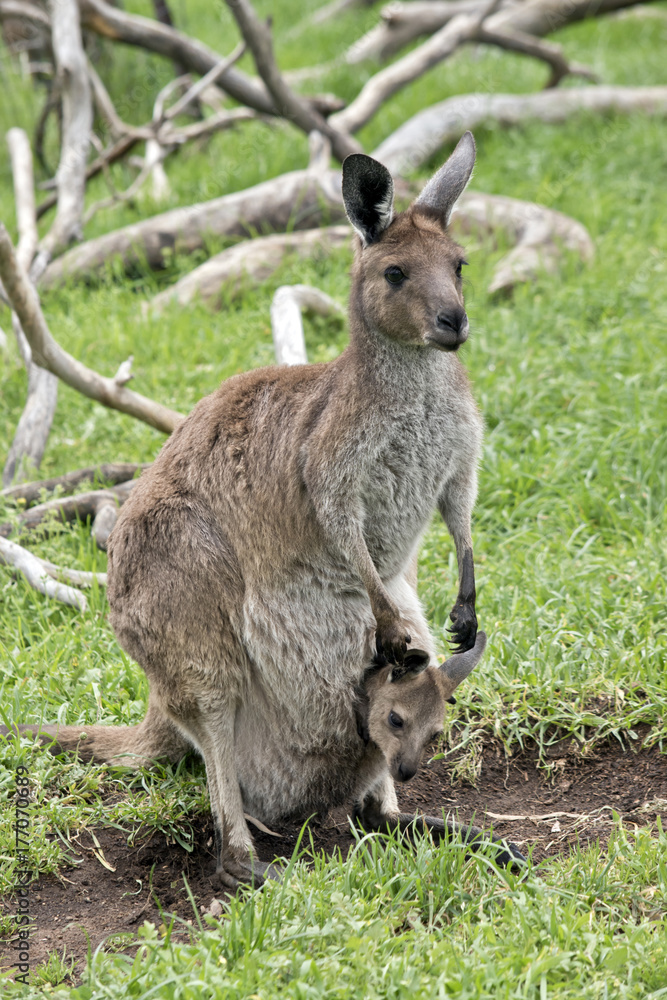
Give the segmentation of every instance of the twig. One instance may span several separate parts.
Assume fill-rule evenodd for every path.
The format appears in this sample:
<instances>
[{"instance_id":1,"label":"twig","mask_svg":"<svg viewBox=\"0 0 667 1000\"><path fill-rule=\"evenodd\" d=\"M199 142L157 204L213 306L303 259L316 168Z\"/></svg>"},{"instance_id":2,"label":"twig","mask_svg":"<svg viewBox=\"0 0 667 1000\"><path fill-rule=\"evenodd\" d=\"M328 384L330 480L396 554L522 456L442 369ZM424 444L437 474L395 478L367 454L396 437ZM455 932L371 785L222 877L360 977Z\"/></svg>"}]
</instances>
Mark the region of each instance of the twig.
<instances>
[{"instance_id":1,"label":"twig","mask_svg":"<svg viewBox=\"0 0 667 1000\"><path fill-rule=\"evenodd\" d=\"M21 572L31 587L46 596L75 607L82 612L87 611L87 602L85 596L78 590L54 580L47 572L41 561L27 550L6 538L0 537L0 562L12 566L17 570Z\"/></svg>"},{"instance_id":2,"label":"twig","mask_svg":"<svg viewBox=\"0 0 667 1000\"><path fill-rule=\"evenodd\" d=\"M241 59L246 49L246 43L241 41L227 58L223 59L198 81L170 108L163 114L166 119L173 119L186 110L208 87L217 82L220 77L232 66Z\"/></svg>"},{"instance_id":3,"label":"twig","mask_svg":"<svg viewBox=\"0 0 667 1000\"><path fill-rule=\"evenodd\" d=\"M30 344L35 361L52 372L76 390L108 407L127 413L169 434L185 418L181 414L115 383L113 379L104 377L85 366L62 349L51 335L41 310L38 296L23 270L17 262L11 242L4 226L0 223L0 278Z\"/></svg>"},{"instance_id":4,"label":"twig","mask_svg":"<svg viewBox=\"0 0 667 1000\"><path fill-rule=\"evenodd\" d=\"M307 133L316 130L326 136L331 142L333 153L341 162L348 154L361 151L360 145L342 130L334 127L288 86L279 70L274 56L271 31L269 25L260 20L249 0L226 0L247 44L252 53L259 73L272 97L279 114L296 125Z\"/></svg>"}]
</instances>

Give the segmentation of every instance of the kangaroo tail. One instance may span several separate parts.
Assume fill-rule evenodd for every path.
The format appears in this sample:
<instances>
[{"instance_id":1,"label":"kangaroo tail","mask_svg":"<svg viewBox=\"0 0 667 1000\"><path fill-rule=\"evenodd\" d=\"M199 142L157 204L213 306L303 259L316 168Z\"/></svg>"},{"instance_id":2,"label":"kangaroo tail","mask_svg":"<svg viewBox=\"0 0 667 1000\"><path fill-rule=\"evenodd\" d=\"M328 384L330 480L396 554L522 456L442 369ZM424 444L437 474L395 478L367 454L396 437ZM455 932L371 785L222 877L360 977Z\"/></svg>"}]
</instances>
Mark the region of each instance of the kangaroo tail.
<instances>
[{"instance_id":1,"label":"kangaroo tail","mask_svg":"<svg viewBox=\"0 0 667 1000\"><path fill-rule=\"evenodd\" d=\"M177 728L156 706L150 705L143 721L136 726L72 726L25 724L15 724L9 727L0 725L0 736L31 734L55 754L76 750L83 760L99 762L112 761L130 767L138 767L147 764L155 758L165 758L175 764L192 747Z\"/></svg>"}]
</instances>

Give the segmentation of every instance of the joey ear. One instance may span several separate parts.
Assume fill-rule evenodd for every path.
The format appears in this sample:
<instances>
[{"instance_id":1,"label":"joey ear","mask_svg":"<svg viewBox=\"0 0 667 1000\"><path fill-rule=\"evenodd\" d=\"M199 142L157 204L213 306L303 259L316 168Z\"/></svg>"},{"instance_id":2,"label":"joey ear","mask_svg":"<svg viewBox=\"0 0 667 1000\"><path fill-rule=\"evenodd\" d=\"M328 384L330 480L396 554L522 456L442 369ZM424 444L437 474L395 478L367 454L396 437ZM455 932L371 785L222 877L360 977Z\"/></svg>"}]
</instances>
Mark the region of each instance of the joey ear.
<instances>
[{"instance_id":1,"label":"joey ear","mask_svg":"<svg viewBox=\"0 0 667 1000\"><path fill-rule=\"evenodd\" d=\"M393 219L393 199L394 187L392 177L385 166L367 155L354 153L347 156L343 162L342 175L342 193L347 216L365 246L375 242Z\"/></svg>"},{"instance_id":2,"label":"joey ear","mask_svg":"<svg viewBox=\"0 0 667 1000\"><path fill-rule=\"evenodd\" d=\"M454 205L464 190L471 176L475 161L476 149L473 136L470 131L466 131L447 161L429 181L415 202L415 206L421 206L432 209L441 214L444 224L448 224Z\"/></svg>"},{"instance_id":3,"label":"joey ear","mask_svg":"<svg viewBox=\"0 0 667 1000\"><path fill-rule=\"evenodd\" d=\"M405 656L403 664L399 666L395 666L390 675L391 681L396 681L409 674L416 675L422 672L428 667L430 660L430 656L426 651L419 649L409 649Z\"/></svg>"},{"instance_id":4,"label":"joey ear","mask_svg":"<svg viewBox=\"0 0 667 1000\"><path fill-rule=\"evenodd\" d=\"M440 669L445 679L449 697L460 683L470 674L481 658L485 649L487 638L485 633L481 631L477 633L475 646L466 652L454 654L440 665Z\"/></svg>"}]
</instances>

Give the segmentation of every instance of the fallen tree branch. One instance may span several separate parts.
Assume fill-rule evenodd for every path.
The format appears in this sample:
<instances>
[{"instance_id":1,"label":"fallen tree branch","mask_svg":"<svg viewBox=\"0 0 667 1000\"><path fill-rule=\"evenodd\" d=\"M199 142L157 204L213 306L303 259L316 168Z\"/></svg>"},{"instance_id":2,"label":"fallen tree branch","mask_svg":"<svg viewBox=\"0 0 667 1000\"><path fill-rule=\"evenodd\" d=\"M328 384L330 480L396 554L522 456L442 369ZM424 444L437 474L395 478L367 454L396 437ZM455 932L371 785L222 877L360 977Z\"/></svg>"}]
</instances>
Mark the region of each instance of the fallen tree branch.
<instances>
[{"instance_id":1,"label":"fallen tree branch","mask_svg":"<svg viewBox=\"0 0 667 1000\"><path fill-rule=\"evenodd\" d=\"M151 51L178 63L187 70L203 76L220 63L220 55L198 40L191 38L174 28L141 16L128 13L101 0L80 0L82 24L102 36ZM217 85L241 104L264 114L277 115L275 105L262 80L253 78L234 67L229 67L218 80ZM316 96L303 99L314 107L324 112L331 102L325 96L324 100Z\"/></svg>"},{"instance_id":2,"label":"fallen tree branch","mask_svg":"<svg viewBox=\"0 0 667 1000\"><path fill-rule=\"evenodd\" d=\"M605 114L611 112L619 114L667 114L667 87L631 87L597 86L547 91L527 95L481 93L455 96L419 112L390 135L373 153L393 174L404 175L416 169L447 143L456 142L465 131L486 123L495 123L507 128L533 119L558 125L579 112Z\"/></svg>"},{"instance_id":3,"label":"fallen tree branch","mask_svg":"<svg viewBox=\"0 0 667 1000\"><path fill-rule=\"evenodd\" d=\"M184 419L183 415L128 389L111 378L107 378L88 368L61 348L51 335L41 310L38 296L24 271L17 262L11 242L4 226L0 224L0 278L14 310L18 316L36 362L50 371L78 391L110 408L127 413L169 434Z\"/></svg>"},{"instance_id":4,"label":"fallen tree branch","mask_svg":"<svg viewBox=\"0 0 667 1000\"><path fill-rule=\"evenodd\" d=\"M5 487L15 480L23 478L39 469L51 428L57 403L58 383L56 377L33 362L30 348L15 311L12 315L12 323L19 349L28 374L28 388L26 402L15 432L3 470L2 482ZM22 129L12 128L6 133L12 168L18 232L17 258L25 269L29 268L38 246L38 235L36 219L32 154L28 137Z\"/></svg>"},{"instance_id":5,"label":"fallen tree branch","mask_svg":"<svg viewBox=\"0 0 667 1000\"><path fill-rule=\"evenodd\" d=\"M329 214L333 221L346 219L340 192L340 173L332 170L317 176L306 169L285 174L250 188L209 201L165 212L96 238L73 248L51 263L42 277L41 285L49 289L67 280L76 281L102 270L111 258L119 258L127 268L144 259L151 268L163 268L165 252L190 252L205 246L207 234L219 236L246 236L258 230L284 231L289 227L297 229L309 228L319 223Z\"/></svg>"},{"instance_id":6,"label":"fallen tree branch","mask_svg":"<svg viewBox=\"0 0 667 1000\"><path fill-rule=\"evenodd\" d=\"M52 578L40 560L27 550L3 537L0 537L0 562L13 567L23 575L31 587L44 595L74 607L84 613L87 609L87 602L85 596L78 590L65 584L58 582Z\"/></svg>"},{"instance_id":7,"label":"fallen tree branch","mask_svg":"<svg viewBox=\"0 0 667 1000\"><path fill-rule=\"evenodd\" d=\"M75 570L68 568L59 566L39 557L36 557L47 574L56 580L64 580L72 584L77 587L90 587L95 583L99 586L107 586L107 574L92 572Z\"/></svg>"},{"instance_id":8,"label":"fallen tree branch","mask_svg":"<svg viewBox=\"0 0 667 1000\"><path fill-rule=\"evenodd\" d=\"M66 474L38 481L26 483L0 491L0 499L8 499L24 505L26 510L40 501L43 492L52 492L59 488L66 495L71 493L83 483L98 480L114 485L130 481L140 472L149 467L150 463L105 463L75 470Z\"/></svg>"},{"instance_id":9,"label":"fallen tree branch","mask_svg":"<svg viewBox=\"0 0 667 1000\"><path fill-rule=\"evenodd\" d=\"M362 151L360 145L346 134L349 130L335 128L303 99L290 89L280 72L274 57L271 31L269 25L259 20L250 0L227 0L228 5L253 56L259 73L280 115L296 125L308 134L315 130L329 139L333 153L341 162L348 154Z\"/></svg>"},{"instance_id":10,"label":"fallen tree branch","mask_svg":"<svg viewBox=\"0 0 667 1000\"><path fill-rule=\"evenodd\" d=\"M567 75L577 76L596 81L600 78L589 68L582 64L571 62L566 58L561 47L556 44L543 41L526 33L515 30L511 32L506 31L492 30L482 25L478 30L476 39L479 43L493 45L502 49L531 57L545 62L551 69L551 75L543 87L547 89L555 88Z\"/></svg>"},{"instance_id":11,"label":"fallen tree branch","mask_svg":"<svg viewBox=\"0 0 667 1000\"><path fill-rule=\"evenodd\" d=\"M0 537L8 538L15 531L32 531L49 521L54 521L59 524L69 523L76 520L83 521L89 519L94 520L101 510L108 506L121 507L138 481L134 479L119 484L114 487L86 492L70 497L59 497L34 506L19 515L17 523L7 522L0 524Z\"/></svg>"},{"instance_id":12,"label":"fallen tree branch","mask_svg":"<svg viewBox=\"0 0 667 1000\"><path fill-rule=\"evenodd\" d=\"M382 22L353 44L346 53L347 63L356 63L368 59L387 60L416 39L438 31L461 12L474 13L482 9L483 0L412 0L405 2L395 0L381 10ZM541 37L571 23L643 2L643 0L598 0L594 5L585 0L528 0L522 3L505 3L486 25L491 30L506 33L518 32Z\"/></svg>"},{"instance_id":13,"label":"fallen tree branch","mask_svg":"<svg viewBox=\"0 0 667 1000\"><path fill-rule=\"evenodd\" d=\"M308 311L324 316L346 317L346 310L324 292L312 286L298 284L291 286L280 286L275 292L271 307L271 325L277 364L293 365L308 364L301 312Z\"/></svg>"},{"instance_id":14,"label":"fallen tree branch","mask_svg":"<svg viewBox=\"0 0 667 1000\"><path fill-rule=\"evenodd\" d=\"M489 294L512 291L516 284L532 279L542 270L552 274L557 268L563 248L576 253L586 262L594 257L594 246L585 226L570 217L541 205L512 198L467 191L461 197L454 210L452 224L465 232L485 230L490 235L502 229L515 246L496 266L492 280L487 290Z\"/></svg>"},{"instance_id":15,"label":"fallen tree branch","mask_svg":"<svg viewBox=\"0 0 667 1000\"><path fill-rule=\"evenodd\" d=\"M187 274L172 286L154 297L149 304L150 311L157 315L172 301L183 307L198 297L214 308L219 308L221 303L220 293L222 288L232 282L239 288L247 278L253 281L264 281L275 271L287 254L293 253L303 257L311 255L316 246L327 248L344 245L349 239L353 230L347 225L336 226L278 234L247 240L212 257L203 264Z\"/></svg>"},{"instance_id":16,"label":"fallen tree branch","mask_svg":"<svg viewBox=\"0 0 667 1000\"><path fill-rule=\"evenodd\" d=\"M92 127L92 106L89 80L82 40L77 0L49 0L52 43L63 106L63 124L60 162L57 173L57 202L56 215L50 230L41 242L39 253L34 265L36 275L41 273L55 253L83 236L83 214L86 166Z\"/></svg>"},{"instance_id":17,"label":"fallen tree branch","mask_svg":"<svg viewBox=\"0 0 667 1000\"><path fill-rule=\"evenodd\" d=\"M427 41L404 57L371 77L354 100L344 109L331 117L330 125L341 131L353 133L357 131L371 119L385 101L400 89L446 59L463 44L476 38L480 26L495 8L499 0L490 0L479 13L457 15Z\"/></svg>"}]
</instances>

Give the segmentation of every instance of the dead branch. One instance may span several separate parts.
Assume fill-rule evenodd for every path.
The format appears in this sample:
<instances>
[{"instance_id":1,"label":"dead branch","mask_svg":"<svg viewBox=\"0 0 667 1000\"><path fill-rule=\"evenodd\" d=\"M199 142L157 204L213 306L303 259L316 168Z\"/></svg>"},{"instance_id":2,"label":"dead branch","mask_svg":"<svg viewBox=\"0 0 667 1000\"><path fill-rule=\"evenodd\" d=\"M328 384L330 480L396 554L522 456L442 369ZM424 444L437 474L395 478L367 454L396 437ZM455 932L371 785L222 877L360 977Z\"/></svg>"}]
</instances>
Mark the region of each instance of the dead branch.
<instances>
[{"instance_id":1,"label":"dead branch","mask_svg":"<svg viewBox=\"0 0 667 1000\"><path fill-rule=\"evenodd\" d=\"M108 166L116 162L130 152L141 139L135 135L125 135L112 144L106 151L89 165L85 174L86 183L101 172ZM38 220L57 203L57 195L51 194L37 206L37 216Z\"/></svg>"},{"instance_id":2,"label":"dead branch","mask_svg":"<svg viewBox=\"0 0 667 1000\"><path fill-rule=\"evenodd\" d=\"M370 59L386 60L419 37L437 32L454 17L463 12L473 13L482 9L482 0L412 0L405 2L395 0L381 11L382 22L352 45L346 54L346 59L350 64ZM600 0L593 5L583 0L528 0L522 3L505 3L486 25L491 30L506 33L518 32L541 37L567 24L642 2L642 0Z\"/></svg>"},{"instance_id":3,"label":"dead branch","mask_svg":"<svg viewBox=\"0 0 667 1000\"><path fill-rule=\"evenodd\" d=\"M220 62L220 55L198 40L192 38L172 27L140 16L127 13L101 0L80 0L82 23L91 30L105 37L152 51L178 63L186 69L203 77ZM266 114L275 114L273 103L262 82L252 78L234 67L230 67L218 81L218 85L240 103Z\"/></svg>"},{"instance_id":4,"label":"dead branch","mask_svg":"<svg viewBox=\"0 0 667 1000\"><path fill-rule=\"evenodd\" d=\"M636 87L597 86L549 91L526 95L481 93L455 96L421 111L403 124L371 154L384 163L393 174L404 175L416 169L447 143L458 141L463 132L491 122L506 127L515 126L525 121L537 120L558 125L581 111L604 114L612 111L619 114L667 114L667 87Z\"/></svg>"},{"instance_id":5,"label":"dead branch","mask_svg":"<svg viewBox=\"0 0 667 1000\"><path fill-rule=\"evenodd\" d=\"M532 279L541 271L552 273L556 270L564 248L576 253L586 262L594 257L594 246L585 226L570 217L541 205L512 198L467 191L461 196L452 216L452 224L465 232L484 231L492 235L499 230L504 230L507 238L516 245L496 266L492 281L487 290L491 294L511 291L517 284Z\"/></svg>"},{"instance_id":6,"label":"dead branch","mask_svg":"<svg viewBox=\"0 0 667 1000\"><path fill-rule=\"evenodd\" d=\"M192 38L172 27L138 15L129 14L101 0L80 0L81 16L84 26L104 37L149 50L176 62L189 71L204 76L220 62L220 55L198 40ZM263 114L273 115L277 113L274 103L262 80L253 78L234 67L229 67L218 80L217 85L238 102ZM318 99L308 97L306 101L316 108Z\"/></svg>"},{"instance_id":7,"label":"dead branch","mask_svg":"<svg viewBox=\"0 0 667 1000\"><path fill-rule=\"evenodd\" d=\"M323 23L336 17L348 9L354 7L371 6L374 0L331 0L333 1L320 8L310 18L312 24L318 24Z\"/></svg>"},{"instance_id":8,"label":"dead branch","mask_svg":"<svg viewBox=\"0 0 667 1000\"><path fill-rule=\"evenodd\" d=\"M525 55L545 62L551 69L551 75L544 86L547 89L554 88L568 75L578 76L596 81L600 78L585 65L568 61L560 45L544 41L518 30L511 32L487 29L483 24L478 31L476 40L480 43L494 45L503 49Z\"/></svg>"},{"instance_id":9,"label":"dead branch","mask_svg":"<svg viewBox=\"0 0 667 1000\"><path fill-rule=\"evenodd\" d=\"M587 0L528 0L498 12L487 25L490 30L505 32L515 31L542 37L570 24L592 17L598 16L635 5L644 0L597 0L593 5Z\"/></svg>"},{"instance_id":10,"label":"dead branch","mask_svg":"<svg viewBox=\"0 0 667 1000\"><path fill-rule=\"evenodd\" d=\"M56 581L49 574L40 560L27 550L3 537L0 537L0 562L13 567L23 575L31 587L46 596L75 607L82 612L87 611L87 602L85 597L81 592L74 588Z\"/></svg>"},{"instance_id":11,"label":"dead branch","mask_svg":"<svg viewBox=\"0 0 667 1000\"><path fill-rule=\"evenodd\" d=\"M29 20L39 25L44 26L50 29L50 20L48 14L40 7L25 0L0 0L0 20L10 17Z\"/></svg>"},{"instance_id":12,"label":"dead branch","mask_svg":"<svg viewBox=\"0 0 667 1000\"><path fill-rule=\"evenodd\" d=\"M293 365L307 364L307 357L302 319L302 311L314 312L319 315L343 318L347 315L345 309L323 291L311 286L298 284L291 286L280 286L275 292L271 307L271 317L272 331L277 364Z\"/></svg>"},{"instance_id":13,"label":"dead branch","mask_svg":"<svg viewBox=\"0 0 667 1000\"><path fill-rule=\"evenodd\" d=\"M277 268L288 254L294 253L301 257L310 256L317 245L327 248L344 245L349 239L352 231L349 226L341 225L284 234L278 234L247 240L212 257L202 265L187 274L172 286L154 297L150 304L150 311L157 316L172 301L184 306L199 297L214 309L221 306L221 290L232 283L231 288L241 287L246 279L259 282L266 280Z\"/></svg>"},{"instance_id":14,"label":"dead branch","mask_svg":"<svg viewBox=\"0 0 667 1000\"><path fill-rule=\"evenodd\" d=\"M35 556L47 574L56 580L65 580L77 587L91 587L95 582L99 586L107 586L107 574L92 572L74 570L69 568L59 566L41 558Z\"/></svg>"},{"instance_id":15,"label":"dead branch","mask_svg":"<svg viewBox=\"0 0 667 1000\"><path fill-rule=\"evenodd\" d=\"M29 268L37 248L39 238L36 223L33 165L29 139L26 132L20 128L10 128L5 136L9 150L12 169L18 233L19 237L16 253L23 267Z\"/></svg>"},{"instance_id":16,"label":"dead branch","mask_svg":"<svg viewBox=\"0 0 667 1000\"><path fill-rule=\"evenodd\" d=\"M333 221L345 219L340 190L340 172L332 171L316 176L306 169L285 174L250 188L206 202L165 212L96 238L73 248L51 263L42 278L43 287L53 287L67 280L77 280L102 270L110 259L118 256L127 267L145 259L152 268L163 268L165 251L190 252L205 245L207 235L244 236L267 229L283 232L288 228L303 229L317 225L329 214Z\"/></svg>"},{"instance_id":17,"label":"dead branch","mask_svg":"<svg viewBox=\"0 0 667 1000\"><path fill-rule=\"evenodd\" d=\"M404 57L371 77L354 100L342 111L330 117L330 125L341 131L353 133L357 131L371 119L385 101L400 89L446 59L463 44L476 38L480 26L495 8L499 0L490 0L479 13L457 15L427 41Z\"/></svg>"},{"instance_id":18,"label":"dead branch","mask_svg":"<svg viewBox=\"0 0 667 1000\"><path fill-rule=\"evenodd\" d=\"M79 469L63 475L0 490L0 500L9 499L23 505L26 510L41 500L42 492L52 492L59 488L66 495L71 493L83 483L98 480L114 485L131 481L136 474L148 467L150 463L105 463L98 465Z\"/></svg>"},{"instance_id":19,"label":"dead branch","mask_svg":"<svg viewBox=\"0 0 667 1000\"><path fill-rule=\"evenodd\" d=\"M345 133L350 130L345 129L341 131L334 127L326 120L303 99L290 89L279 70L273 52L272 34L269 25L259 19L249 0L227 0L228 5L237 22L247 45L253 55L257 69L267 88L280 115L292 122L308 134L315 130L326 136L331 143L332 152L341 162L349 153L361 152L361 147Z\"/></svg>"},{"instance_id":20,"label":"dead branch","mask_svg":"<svg viewBox=\"0 0 667 1000\"><path fill-rule=\"evenodd\" d=\"M106 551L110 534L117 521L118 515L118 507L116 503L111 502L107 503L103 503L98 509L94 517L91 527L91 534L97 545L101 550Z\"/></svg>"},{"instance_id":21,"label":"dead branch","mask_svg":"<svg viewBox=\"0 0 667 1000\"><path fill-rule=\"evenodd\" d=\"M461 14L480 14L485 6L485 0L409 0L409 2L398 2L394 0L380 11L381 22L352 44L345 54L345 61L350 65L373 59L384 61L414 40L425 35L430 35L439 30L455 17Z\"/></svg>"},{"instance_id":22,"label":"dead branch","mask_svg":"<svg viewBox=\"0 0 667 1000\"><path fill-rule=\"evenodd\" d=\"M108 407L127 413L169 434L184 419L182 415L128 389L113 379L102 376L85 366L62 349L52 337L42 313L37 293L16 258L11 241L4 226L0 224L0 278L14 310L18 316L36 362L50 371L76 390Z\"/></svg>"},{"instance_id":23,"label":"dead branch","mask_svg":"<svg viewBox=\"0 0 667 1000\"><path fill-rule=\"evenodd\" d=\"M4 465L2 480L4 486L33 473L40 466L50 431L57 403L58 381L52 374L32 361L31 351L17 315L12 313L12 324L28 375L28 389L26 402ZM36 220L32 155L28 136L22 129L12 128L7 134L13 178L19 240L17 248L17 258L25 269L29 268L38 245L38 236Z\"/></svg>"},{"instance_id":24,"label":"dead branch","mask_svg":"<svg viewBox=\"0 0 667 1000\"><path fill-rule=\"evenodd\" d=\"M89 518L92 522L100 511L107 506L118 507L122 505L138 480L134 479L106 489L90 491L70 497L59 497L34 506L19 515L17 523L7 522L0 525L0 537L8 538L15 530L20 533L38 528L48 528L48 523L64 524L77 520L85 522Z\"/></svg>"},{"instance_id":25,"label":"dead branch","mask_svg":"<svg viewBox=\"0 0 667 1000\"><path fill-rule=\"evenodd\" d=\"M52 42L63 105L63 129L60 162L57 173L57 202L56 215L50 230L41 242L38 258L34 266L38 275L55 253L83 236L83 212L85 189L85 177L92 125L92 107L89 81L82 41L77 0L49 0Z\"/></svg>"}]
</instances>

